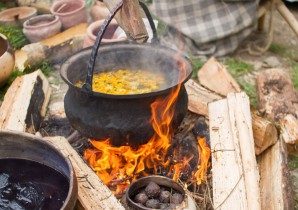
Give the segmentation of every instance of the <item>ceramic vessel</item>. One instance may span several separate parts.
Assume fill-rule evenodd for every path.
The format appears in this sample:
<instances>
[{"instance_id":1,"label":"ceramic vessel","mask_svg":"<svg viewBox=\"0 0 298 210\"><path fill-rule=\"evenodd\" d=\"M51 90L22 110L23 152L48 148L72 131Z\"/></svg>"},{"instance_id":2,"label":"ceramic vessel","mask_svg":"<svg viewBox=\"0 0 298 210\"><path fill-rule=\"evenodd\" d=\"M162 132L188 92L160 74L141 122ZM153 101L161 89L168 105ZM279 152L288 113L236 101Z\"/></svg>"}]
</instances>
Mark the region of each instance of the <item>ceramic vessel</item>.
<instances>
[{"instance_id":1,"label":"ceramic vessel","mask_svg":"<svg viewBox=\"0 0 298 210\"><path fill-rule=\"evenodd\" d=\"M60 20L58 16L56 16L49 14L45 14L47 15L42 15L30 18L29 20L25 21L23 27L23 31L26 36L30 41L31 43L34 42L38 42L53 36L57 34L61 31L61 27L62 25Z\"/></svg>"},{"instance_id":2,"label":"ceramic vessel","mask_svg":"<svg viewBox=\"0 0 298 210\"><path fill-rule=\"evenodd\" d=\"M97 35L105 20L103 19L101 20L96 21L89 25L88 29L87 27L87 32L84 41L83 45L84 49L86 47L93 46L95 42L96 38ZM117 21L113 19L107 28L106 32L105 33L101 42L103 43L107 43L121 41L126 40L126 38L122 37L118 37L118 36L114 34L116 30L118 27Z\"/></svg>"},{"instance_id":3,"label":"ceramic vessel","mask_svg":"<svg viewBox=\"0 0 298 210\"><path fill-rule=\"evenodd\" d=\"M87 15L85 5L85 1L81 0L61 0L54 3L51 8L51 13L55 15L59 16L60 20L61 20L63 29L66 29L74 26L80 23L87 22Z\"/></svg>"},{"instance_id":4,"label":"ceramic vessel","mask_svg":"<svg viewBox=\"0 0 298 210\"><path fill-rule=\"evenodd\" d=\"M13 8L7 9L1 12L0 13L0 25L5 25L11 27L22 27L24 22L37 14L37 9L36 9L32 7L17 7Z\"/></svg>"},{"instance_id":5,"label":"ceramic vessel","mask_svg":"<svg viewBox=\"0 0 298 210\"><path fill-rule=\"evenodd\" d=\"M33 161L37 163L41 164L55 170L65 177L68 182L68 188L66 198L61 206L60 210L73 210L75 206L77 198L78 190L78 185L76 175L74 170L68 157L66 157L56 148L48 141L27 133L14 131L6 131L2 130L0 133L0 160L7 160L11 159L16 160L24 160ZM47 182L46 184L50 185L56 183L52 181L56 178L55 177L47 176ZM25 209L16 204L14 208L0 208L3 209ZM49 208L45 208L36 206L40 209L51 209ZM33 192L37 192L32 190L32 197L35 196ZM32 177L34 176L34 173L31 173ZM31 201L29 196L28 202ZM13 170L13 166L11 166L11 170ZM55 193L53 193L54 197L55 197Z\"/></svg>"},{"instance_id":6,"label":"ceramic vessel","mask_svg":"<svg viewBox=\"0 0 298 210\"><path fill-rule=\"evenodd\" d=\"M4 85L7 81L11 74L13 70L15 63L14 53L13 52L6 37L2 34L0 34L0 87Z\"/></svg>"},{"instance_id":7,"label":"ceramic vessel","mask_svg":"<svg viewBox=\"0 0 298 210\"><path fill-rule=\"evenodd\" d=\"M105 19L110 12L109 10L103 2L97 1L96 1L94 5L91 8L91 16L93 21L104 19Z\"/></svg>"}]
</instances>

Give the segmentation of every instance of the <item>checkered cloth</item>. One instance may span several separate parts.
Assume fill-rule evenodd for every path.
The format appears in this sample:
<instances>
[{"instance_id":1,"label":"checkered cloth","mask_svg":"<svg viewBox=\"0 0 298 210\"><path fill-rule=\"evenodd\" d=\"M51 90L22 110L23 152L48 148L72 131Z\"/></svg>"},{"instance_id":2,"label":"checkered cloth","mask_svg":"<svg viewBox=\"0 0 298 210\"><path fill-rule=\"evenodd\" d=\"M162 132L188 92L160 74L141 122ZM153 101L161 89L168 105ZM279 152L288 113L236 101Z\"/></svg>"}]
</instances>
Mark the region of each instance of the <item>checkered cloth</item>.
<instances>
[{"instance_id":1,"label":"checkered cloth","mask_svg":"<svg viewBox=\"0 0 298 210\"><path fill-rule=\"evenodd\" d=\"M203 55L204 56L222 56L234 51L238 46L251 32L257 17L258 0L153 0L151 11L161 20L168 24L168 30L162 39L163 42L173 48L181 48L174 43L183 43L185 51L192 54L195 57Z\"/></svg>"}]
</instances>

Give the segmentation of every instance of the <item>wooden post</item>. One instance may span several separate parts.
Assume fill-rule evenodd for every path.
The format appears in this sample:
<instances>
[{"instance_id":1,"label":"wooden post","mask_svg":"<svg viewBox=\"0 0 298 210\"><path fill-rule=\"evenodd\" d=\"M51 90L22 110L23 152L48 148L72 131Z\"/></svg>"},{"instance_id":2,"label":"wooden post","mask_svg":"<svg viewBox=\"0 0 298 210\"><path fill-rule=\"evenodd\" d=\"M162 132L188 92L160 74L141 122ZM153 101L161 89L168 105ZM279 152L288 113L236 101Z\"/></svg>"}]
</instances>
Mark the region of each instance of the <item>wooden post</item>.
<instances>
[{"instance_id":1,"label":"wooden post","mask_svg":"<svg viewBox=\"0 0 298 210\"><path fill-rule=\"evenodd\" d=\"M75 171L78 181L78 197L79 205L80 209L91 210L107 209L114 210L124 210L124 208L108 188L100 179L94 172L83 160L79 155L72 147L64 137L47 137L48 140L68 158L69 158Z\"/></svg>"},{"instance_id":2,"label":"wooden post","mask_svg":"<svg viewBox=\"0 0 298 210\"><path fill-rule=\"evenodd\" d=\"M140 43L146 42L148 38L148 36L145 25L142 19L140 11L139 1L137 0L104 0L105 3L110 11L121 1L123 1L123 5L116 15L115 18L122 29L125 31L128 38L133 39Z\"/></svg>"}]
</instances>

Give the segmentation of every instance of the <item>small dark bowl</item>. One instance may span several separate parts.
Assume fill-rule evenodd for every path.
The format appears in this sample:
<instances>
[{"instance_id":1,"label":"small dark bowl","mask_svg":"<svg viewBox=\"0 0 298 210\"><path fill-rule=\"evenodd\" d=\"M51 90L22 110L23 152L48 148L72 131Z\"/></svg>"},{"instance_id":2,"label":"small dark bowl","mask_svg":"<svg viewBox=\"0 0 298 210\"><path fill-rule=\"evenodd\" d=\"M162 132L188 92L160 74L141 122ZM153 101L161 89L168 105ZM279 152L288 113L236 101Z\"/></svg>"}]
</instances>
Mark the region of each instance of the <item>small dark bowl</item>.
<instances>
[{"instance_id":1,"label":"small dark bowl","mask_svg":"<svg viewBox=\"0 0 298 210\"><path fill-rule=\"evenodd\" d=\"M183 202L175 207L180 210L180 206L182 210L185 203L186 198L185 191L181 185L175 181L169 178L162 176L155 175L153 176L149 176L141 178L131 184L128 188L126 192L126 201L128 206L133 209L138 210L152 210L152 208L148 208L139 204L135 203L132 198L136 195L141 188L143 188L151 182L154 182L160 186L171 188L182 194L183 198Z\"/></svg>"}]
</instances>

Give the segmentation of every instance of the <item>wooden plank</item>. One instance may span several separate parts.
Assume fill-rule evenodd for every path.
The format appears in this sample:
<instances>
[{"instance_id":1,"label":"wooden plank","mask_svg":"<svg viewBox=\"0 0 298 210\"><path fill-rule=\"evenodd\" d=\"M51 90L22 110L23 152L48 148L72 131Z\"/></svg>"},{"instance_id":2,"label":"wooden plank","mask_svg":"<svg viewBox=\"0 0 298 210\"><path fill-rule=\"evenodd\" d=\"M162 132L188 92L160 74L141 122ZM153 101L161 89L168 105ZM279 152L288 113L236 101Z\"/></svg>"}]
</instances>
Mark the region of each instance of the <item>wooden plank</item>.
<instances>
[{"instance_id":1,"label":"wooden plank","mask_svg":"<svg viewBox=\"0 0 298 210\"><path fill-rule=\"evenodd\" d=\"M69 158L75 171L78 181L78 198L79 204L77 205L79 209L94 210L100 209L119 210L124 210L124 208L108 188L93 171L83 160L80 156L72 147L64 137L46 137L46 139L52 142L54 146L58 149L68 158Z\"/></svg>"},{"instance_id":2,"label":"wooden plank","mask_svg":"<svg viewBox=\"0 0 298 210\"><path fill-rule=\"evenodd\" d=\"M46 78L40 70L34 72L17 78L12 84L5 95L4 100L0 108L0 128L3 129L22 131L31 133L35 133L39 128L42 119L45 115L51 92L51 89L49 83Z\"/></svg>"},{"instance_id":3,"label":"wooden plank","mask_svg":"<svg viewBox=\"0 0 298 210\"><path fill-rule=\"evenodd\" d=\"M280 140L272 146L263 153L258 156L258 162L260 173L260 181L261 199L261 203L262 209L279 210L290 210L294 209L294 205L293 201L291 185L289 177L289 173L287 165L287 156L286 147L282 140Z\"/></svg>"},{"instance_id":4,"label":"wooden plank","mask_svg":"<svg viewBox=\"0 0 298 210\"><path fill-rule=\"evenodd\" d=\"M239 160L235 151L235 146L231 129L231 123L229 119L229 110L227 99L223 99L218 101L210 103L208 107L209 111L209 119L210 137L212 156L212 162L213 198L214 208L220 210L232 210L230 209L244 210L248 210L246 195L246 191L242 167L240 167Z\"/></svg>"},{"instance_id":5,"label":"wooden plank","mask_svg":"<svg viewBox=\"0 0 298 210\"><path fill-rule=\"evenodd\" d=\"M248 96L243 92L241 93L229 93L227 97L228 102L229 114L235 147L235 150L237 155L237 159L242 160L242 164L243 170L246 189L246 194L248 206L248 209L261 210L261 204L259 182L259 174L255 155L253 135L252 128L252 123L250 111L250 104ZM239 161L238 166L241 166L241 161Z\"/></svg>"}]
</instances>

